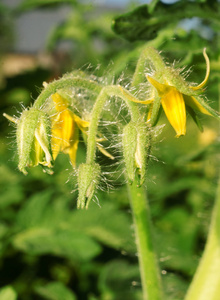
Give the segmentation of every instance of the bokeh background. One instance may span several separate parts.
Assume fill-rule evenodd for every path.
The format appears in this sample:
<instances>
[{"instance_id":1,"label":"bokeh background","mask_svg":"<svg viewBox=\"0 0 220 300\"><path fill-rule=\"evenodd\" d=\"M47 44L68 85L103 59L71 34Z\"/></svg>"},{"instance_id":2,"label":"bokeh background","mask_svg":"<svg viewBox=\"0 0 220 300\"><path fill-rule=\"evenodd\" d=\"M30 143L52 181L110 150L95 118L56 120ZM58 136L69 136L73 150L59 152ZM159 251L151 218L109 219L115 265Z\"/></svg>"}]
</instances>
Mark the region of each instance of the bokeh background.
<instances>
[{"instance_id":1,"label":"bokeh background","mask_svg":"<svg viewBox=\"0 0 220 300\"><path fill-rule=\"evenodd\" d=\"M38 299L61 300L141 300L141 290L131 213L124 179L115 177L114 190L100 191L98 195L99 205L93 201L87 211L76 210L76 192L70 163L65 155L59 154L52 176L43 173L40 167L30 169L26 177L17 170L17 163L15 127L2 117L3 112L17 117L23 109L33 103L42 88L42 82L56 79L66 72L78 69L100 76L107 82L116 82L122 77L129 81L141 50L147 43L162 51L167 60L179 68L192 67L187 79L193 82L202 82L205 72L205 64L201 51L205 46L211 62L211 73L205 94L213 108L218 109L219 98L220 42L220 1L143 1L17 0L4 0L0 4L0 190L0 300L27 300ZM154 141L146 185L150 201L155 241L167 300L182 300L195 271L204 248L216 191L219 163L219 124L211 117L199 116L205 128L202 134L191 120L187 117L187 135L176 140L174 131L162 114ZM77 161L84 160L85 146L81 141ZM139 6L151 3L151 9L146 13L146 6Z\"/></svg>"}]
</instances>

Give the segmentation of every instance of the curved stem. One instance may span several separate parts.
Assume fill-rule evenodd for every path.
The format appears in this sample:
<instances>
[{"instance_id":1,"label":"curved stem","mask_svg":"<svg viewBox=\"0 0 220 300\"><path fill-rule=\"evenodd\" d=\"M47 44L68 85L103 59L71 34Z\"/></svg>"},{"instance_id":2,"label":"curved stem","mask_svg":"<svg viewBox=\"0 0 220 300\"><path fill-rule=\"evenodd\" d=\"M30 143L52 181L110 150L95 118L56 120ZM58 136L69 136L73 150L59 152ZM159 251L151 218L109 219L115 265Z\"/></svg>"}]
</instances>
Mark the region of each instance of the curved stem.
<instances>
[{"instance_id":1,"label":"curved stem","mask_svg":"<svg viewBox=\"0 0 220 300\"><path fill-rule=\"evenodd\" d=\"M185 300L218 300L220 293L220 230L219 232L220 225L220 179L219 181L216 202L214 208L207 241L205 249L198 268L185 298Z\"/></svg>"},{"instance_id":2,"label":"curved stem","mask_svg":"<svg viewBox=\"0 0 220 300\"><path fill-rule=\"evenodd\" d=\"M66 78L62 78L58 80L48 84L44 90L41 93L36 100L33 106L35 108L41 108L42 105L44 105L45 101L53 94L59 89L67 88L71 87L80 88L86 89L92 91L90 92L100 93L100 91L104 88L94 81L88 79L77 77L70 77Z\"/></svg>"},{"instance_id":3,"label":"curved stem","mask_svg":"<svg viewBox=\"0 0 220 300\"><path fill-rule=\"evenodd\" d=\"M140 84L146 81L146 74L145 76L146 70L146 62L147 60L151 62L154 67L156 72L157 72L157 77L165 68L165 64L163 61L163 60L157 50L156 50L152 47L146 47L142 52L138 60L137 64L133 77L132 82L132 86L138 88L139 84Z\"/></svg>"},{"instance_id":4,"label":"curved stem","mask_svg":"<svg viewBox=\"0 0 220 300\"><path fill-rule=\"evenodd\" d=\"M131 117L131 119L135 122L137 122L139 118L140 117L138 108L133 102L129 100L131 97L135 99L133 95L132 95L125 89L120 86L107 86L102 89L97 98L92 111L92 116L90 124L89 129L87 144L87 155L86 162L89 164L93 163L95 157L96 145L96 138L98 126L99 121L101 113L105 104L105 103L109 96L114 96L119 97L124 100L126 104L128 107Z\"/></svg>"},{"instance_id":5,"label":"curved stem","mask_svg":"<svg viewBox=\"0 0 220 300\"><path fill-rule=\"evenodd\" d=\"M136 242L138 253L139 264L142 284L143 294L143 300L162 300L162 295L161 282L157 260L155 253L152 239L151 226L150 212L149 207L147 200L147 196L143 186L141 187L137 187L138 182L136 177L132 185L128 185L129 194L130 198L130 203L132 211L135 230Z\"/></svg>"}]
</instances>

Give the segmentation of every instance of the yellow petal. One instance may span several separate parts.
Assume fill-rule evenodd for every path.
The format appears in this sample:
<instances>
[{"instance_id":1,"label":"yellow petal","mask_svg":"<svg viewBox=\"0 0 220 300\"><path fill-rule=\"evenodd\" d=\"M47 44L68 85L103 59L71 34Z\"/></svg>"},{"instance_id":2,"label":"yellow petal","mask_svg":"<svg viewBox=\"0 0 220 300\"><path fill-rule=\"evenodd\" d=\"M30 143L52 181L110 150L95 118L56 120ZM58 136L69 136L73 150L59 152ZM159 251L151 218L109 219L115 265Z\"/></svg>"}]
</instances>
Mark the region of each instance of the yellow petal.
<instances>
[{"instance_id":1,"label":"yellow petal","mask_svg":"<svg viewBox=\"0 0 220 300\"><path fill-rule=\"evenodd\" d=\"M170 123L176 132L176 137L178 137L182 135L185 135L186 131L186 112L184 99L182 94L174 88L170 86L169 92L163 95L161 101L164 111Z\"/></svg>"},{"instance_id":2,"label":"yellow petal","mask_svg":"<svg viewBox=\"0 0 220 300\"><path fill-rule=\"evenodd\" d=\"M56 110L60 112L61 112L66 109L67 109L69 105L68 104L67 100L60 95L61 94L56 93L51 96L51 97L55 105Z\"/></svg>"},{"instance_id":3,"label":"yellow petal","mask_svg":"<svg viewBox=\"0 0 220 300\"><path fill-rule=\"evenodd\" d=\"M196 99L196 98L192 96L188 96L184 95L185 103L193 109L197 110L202 113L208 115L212 115L209 111L202 106Z\"/></svg>"},{"instance_id":4,"label":"yellow petal","mask_svg":"<svg viewBox=\"0 0 220 300\"><path fill-rule=\"evenodd\" d=\"M51 163L52 159L51 154L49 150L47 145L43 139L43 136L41 134L40 129L35 131L35 135L37 143L38 144L35 149L36 151L38 156L38 160L43 154L43 152L44 152L46 160L43 164L44 165L49 166L47 167L52 167ZM42 163L40 160L39 159L39 163ZM38 149L37 151L36 149L37 147ZM36 146L36 143L35 144Z\"/></svg>"},{"instance_id":5,"label":"yellow petal","mask_svg":"<svg viewBox=\"0 0 220 300\"><path fill-rule=\"evenodd\" d=\"M65 153L68 153L69 155L72 166L75 167L76 163L76 156L78 148L79 139L75 139L72 143L70 148L65 151Z\"/></svg>"},{"instance_id":6,"label":"yellow petal","mask_svg":"<svg viewBox=\"0 0 220 300\"><path fill-rule=\"evenodd\" d=\"M82 128L83 129L87 127L89 127L90 123L90 122L83 120L79 117L77 115L73 114L74 121L75 121L80 129Z\"/></svg>"},{"instance_id":7,"label":"yellow petal","mask_svg":"<svg viewBox=\"0 0 220 300\"><path fill-rule=\"evenodd\" d=\"M149 104L153 102L153 99L141 100L139 100L133 96L133 95L123 88L124 87L119 86L119 88L123 95L127 97L126 98L130 101L135 102L133 103Z\"/></svg>"},{"instance_id":8,"label":"yellow petal","mask_svg":"<svg viewBox=\"0 0 220 300\"><path fill-rule=\"evenodd\" d=\"M109 158L113 160L115 159L114 156L111 155L108 151L103 148L103 146L98 143L97 144L96 143L97 147L102 154Z\"/></svg>"},{"instance_id":9,"label":"yellow petal","mask_svg":"<svg viewBox=\"0 0 220 300\"><path fill-rule=\"evenodd\" d=\"M161 97L165 94L169 92L170 88L170 86L166 84L162 84L157 81L153 78L147 75L148 76L146 76L148 80L157 90L159 96Z\"/></svg>"},{"instance_id":10,"label":"yellow petal","mask_svg":"<svg viewBox=\"0 0 220 300\"><path fill-rule=\"evenodd\" d=\"M68 109L66 109L58 114L53 120L52 123L52 141L51 139L53 158L55 159L60 151L64 151L70 147L72 141L73 141L76 130L79 130L76 128L76 124L73 117L73 113Z\"/></svg>"},{"instance_id":11,"label":"yellow petal","mask_svg":"<svg viewBox=\"0 0 220 300\"><path fill-rule=\"evenodd\" d=\"M73 114L70 110L66 110L61 113L61 120L62 132L63 148L68 147L70 143L73 139L76 128L76 124L74 120Z\"/></svg>"}]
</instances>

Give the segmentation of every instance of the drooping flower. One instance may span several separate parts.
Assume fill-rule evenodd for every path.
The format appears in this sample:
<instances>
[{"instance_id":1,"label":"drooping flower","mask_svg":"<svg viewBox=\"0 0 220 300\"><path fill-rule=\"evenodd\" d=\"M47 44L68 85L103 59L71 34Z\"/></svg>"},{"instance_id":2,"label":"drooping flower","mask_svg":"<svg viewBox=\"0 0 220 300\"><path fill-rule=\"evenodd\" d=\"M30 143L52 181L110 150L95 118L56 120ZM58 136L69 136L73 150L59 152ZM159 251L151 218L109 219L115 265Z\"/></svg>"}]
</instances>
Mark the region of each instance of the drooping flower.
<instances>
[{"instance_id":1,"label":"drooping flower","mask_svg":"<svg viewBox=\"0 0 220 300\"><path fill-rule=\"evenodd\" d=\"M78 148L79 138L79 130L87 136L90 123L82 119L78 116L72 112L72 111L69 107L68 101L58 93L54 93L51 97L54 103L57 113L52 116L52 137L51 141L52 147L53 159L55 160L59 152L62 152L68 154L72 165L75 166L76 162L76 156ZM98 142L104 139L97 139L97 146L100 151L105 155L112 159L114 159Z\"/></svg>"},{"instance_id":2,"label":"drooping flower","mask_svg":"<svg viewBox=\"0 0 220 300\"><path fill-rule=\"evenodd\" d=\"M210 70L210 65L208 57L204 49L203 53L206 61L206 73L205 78L200 84L196 86L192 86L188 85L184 79L170 68L166 68L164 74L163 72L163 77L160 81L148 75L146 76L149 82L156 90L160 98L163 109L170 123L176 132L176 138L186 134L186 110L188 111L201 130L202 127L197 116L197 112L201 112L201 113L214 116L219 118L219 114L208 105L202 98L202 97L198 94L202 92L202 89L207 82L209 76ZM150 99L142 102L143 103L149 103Z\"/></svg>"},{"instance_id":3,"label":"drooping flower","mask_svg":"<svg viewBox=\"0 0 220 300\"><path fill-rule=\"evenodd\" d=\"M150 104L150 108L147 119L147 123L151 124L151 126L154 126L158 119L159 108L161 104L169 122L176 132L176 138L186 134L186 109L198 126L200 130L202 130L202 126L197 116L197 112L213 116L219 118L220 114L209 106L200 95L203 91L203 88L207 82L210 72L210 64L209 59L206 53L206 49L204 49L203 54L206 61L206 74L204 79L198 86L190 86L175 68L164 66L163 70L155 70L154 74L146 76L152 87L152 98L145 100L140 100L130 97L130 100L137 103L146 104Z\"/></svg>"},{"instance_id":4,"label":"drooping flower","mask_svg":"<svg viewBox=\"0 0 220 300\"><path fill-rule=\"evenodd\" d=\"M52 99L55 105L55 108L57 112L56 114L52 116L52 138L51 140L53 157L55 160L59 152L63 152L69 155L72 165L75 166L76 162L76 155L78 147L79 139L79 129L83 132L87 131L89 126L89 122L83 120L75 114L69 109L68 101L58 93L52 94Z\"/></svg>"}]
</instances>

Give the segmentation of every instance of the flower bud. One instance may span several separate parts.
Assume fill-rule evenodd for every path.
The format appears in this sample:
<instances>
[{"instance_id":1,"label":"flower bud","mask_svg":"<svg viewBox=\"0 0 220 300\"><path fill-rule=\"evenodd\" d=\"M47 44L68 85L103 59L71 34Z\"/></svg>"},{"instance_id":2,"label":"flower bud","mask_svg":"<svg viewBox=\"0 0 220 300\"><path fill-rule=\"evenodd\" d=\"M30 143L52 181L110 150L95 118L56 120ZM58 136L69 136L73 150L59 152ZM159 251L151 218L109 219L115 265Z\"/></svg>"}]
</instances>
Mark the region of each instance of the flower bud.
<instances>
[{"instance_id":1,"label":"flower bud","mask_svg":"<svg viewBox=\"0 0 220 300\"><path fill-rule=\"evenodd\" d=\"M136 124L133 122L131 122L125 126L123 132L122 138L123 152L126 168L128 179L131 184L134 180L135 174L137 170L140 176L140 180L139 184L142 185L145 179L147 166L148 142L148 138L147 125L143 122Z\"/></svg>"},{"instance_id":2,"label":"flower bud","mask_svg":"<svg viewBox=\"0 0 220 300\"><path fill-rule=\"evenodd\" d=\"M122 140L123 152L126 168L128 179L130 182L131 183L133 182L135 174L136 168L135 158L135 154L137 147L137 132L135 124L132 122L126 125L123 130Z\"/></svg>"},{"instance_id":3,"label":"flower bud","mask_svg":"<svg viewBox=\"0 0 220 300\"><path fill-rule=\"evenodd\" d=\"M17 141L19 161L18 167L20 171L27 175L26 167L32 166L36 166L39 164L45 166L45 171L51 173L50 169L52 166L53 161L52 156L50 140L51 134L51 127L49 118L47 114L37 109L31 108L32 109L26 110L22 113L21 117L18 122L17 129Z\"/></svg>"},{"instance_id":4,"label":"flower bud","mask_svg":"<svg viewBox=\"0 0 220 300\"><path fill-rule=\"evenodd\" d=\"M97 186L99 182L100 177L101 169L99 165L95 163L91 164L86 164L86 163L80 165L78 171L78 184L79 194L77 204L77 208L81 208L83 209L84 207L88 208L88 206L93 196Z\"/></svg>"}]
</instances>

